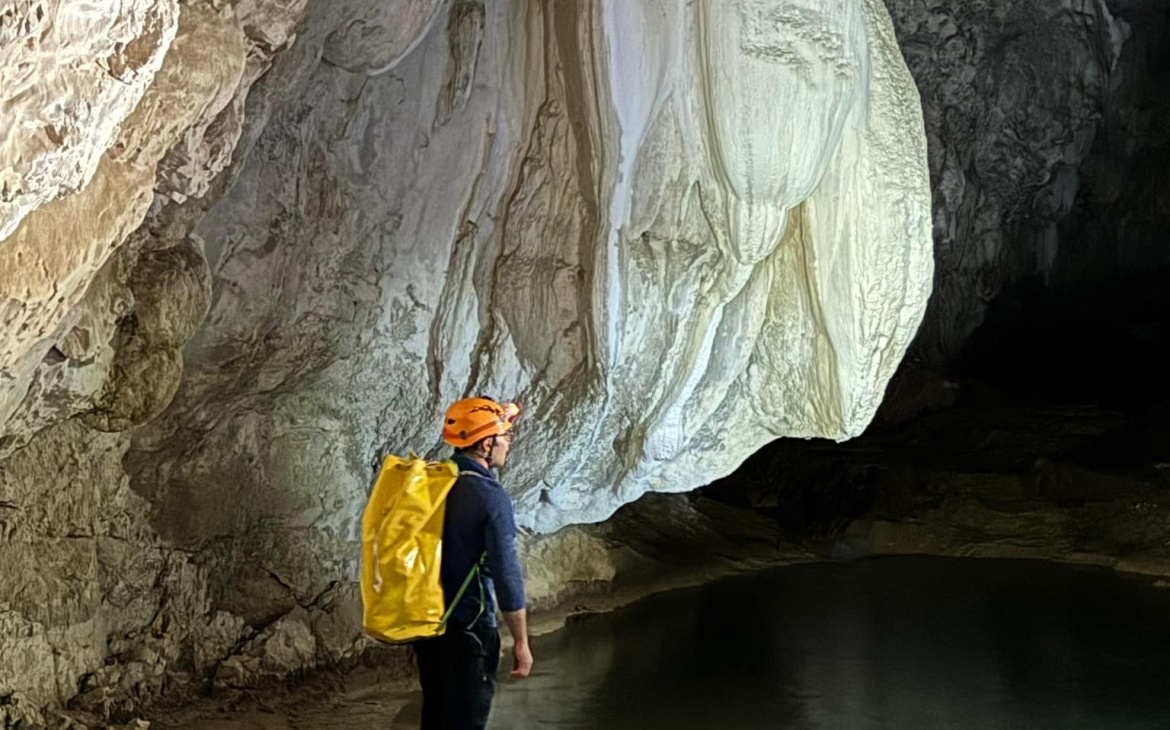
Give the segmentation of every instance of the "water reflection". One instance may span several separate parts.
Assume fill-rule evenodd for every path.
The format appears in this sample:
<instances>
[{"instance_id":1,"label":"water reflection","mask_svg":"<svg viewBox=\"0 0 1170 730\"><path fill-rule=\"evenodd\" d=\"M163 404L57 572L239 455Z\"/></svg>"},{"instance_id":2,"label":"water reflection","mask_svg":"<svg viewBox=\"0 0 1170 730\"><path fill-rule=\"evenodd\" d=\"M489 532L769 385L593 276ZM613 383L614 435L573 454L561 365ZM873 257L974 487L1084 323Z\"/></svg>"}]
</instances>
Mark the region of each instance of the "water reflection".
<instances>
[{"instance_id":1,"label":"water reflection","mask_svg":"<svg viewBox=\"0 0 1170 730\"><path fill-rule=\"evenodd\" d=\"M502 685L493 715L492 728L818 728L1170 728L1170 591L1154 588L1146 580L1100 570L1018 561L970 561L933 558L895 558L844 565L797 566L648 600L617 614L593 618L535 642L539 672L527 682Z\"/></svg>"}]
</instances>

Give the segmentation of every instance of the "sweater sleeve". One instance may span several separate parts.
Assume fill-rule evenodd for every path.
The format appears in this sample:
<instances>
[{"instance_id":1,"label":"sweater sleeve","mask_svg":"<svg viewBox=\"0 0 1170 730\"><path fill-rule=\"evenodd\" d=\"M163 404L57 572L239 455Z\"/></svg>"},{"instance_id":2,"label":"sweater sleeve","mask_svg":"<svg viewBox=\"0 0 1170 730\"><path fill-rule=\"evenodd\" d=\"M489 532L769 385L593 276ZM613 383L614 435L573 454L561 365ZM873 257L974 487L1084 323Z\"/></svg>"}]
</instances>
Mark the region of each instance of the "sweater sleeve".
<instances>
[{"instance_id":1,"label":"sweater sleeve","mask_svg":"<svg viewBox=\"0 0 1170 730\"><path fill-rule=\"evenodd\" d=\"M489 506L486 533L487 564L494 582L500 610L506 612L511 612L519 610L527 606L522 572L516 548L516 531L513 508L510 497L501 489L496 489Z\"/></svg>"}]
</instances>

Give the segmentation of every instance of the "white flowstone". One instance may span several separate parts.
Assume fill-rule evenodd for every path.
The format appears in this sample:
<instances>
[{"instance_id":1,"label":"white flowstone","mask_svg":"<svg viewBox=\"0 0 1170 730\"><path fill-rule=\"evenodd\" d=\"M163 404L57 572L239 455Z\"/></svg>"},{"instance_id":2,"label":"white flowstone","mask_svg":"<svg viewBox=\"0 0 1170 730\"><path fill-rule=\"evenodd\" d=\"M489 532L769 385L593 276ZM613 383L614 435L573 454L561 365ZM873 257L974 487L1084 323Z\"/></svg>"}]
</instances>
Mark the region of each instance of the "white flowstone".
<instances>
[{"instance_id":1,"label":"white flowstone","mask_svg":"<svg viewBox=\"0 0 1170 730\"><path fill-rule=\"evenodd\" d=\"M290 101L278 110L230 194L198 224L215 274L212 314L187 352L188 378L169 414L136 441L152 465L148 489L165 497L168 483L198 483L213 514L228 483L256 495L273 488L340 502L314 519L351 536L377 452L436 449L442 408L468 392L517 397L529 410L508 477L523 526L542 532L603 518L647 490L688 491L727 473L758 448L778 436L849 438L865 428L923 313L931 282L930 195L917 90L899 55L888 16L878 2L795 3L760 0L682 4L647 1L553 6L453 4L447 20L430 23L424 40L410 43L369 30L371 48L416 49L404 58L378 56L393 72L364 75L327 63L299 76ZM305 428L327 440L251 455L245 467L211 444L280 442ZM337 18L324 8L309 20L310 42L329 45ZM271 513L259 502L252 519Z\"/></svg>"},{"instance_id":2,"label":"white flowstone","mask_svg":"<svg viewBox=\"0 0 1170 730\"><path fill-rule=\"evenodd\" d=\"M300 668L351 653L352 596L336 588L355 574L357 519L381 452L439 451L438 428L446 404L472 392L519 399L527 410L506 479L524 529L539 532L600 520L647 491L685 492L726 474L766 442L782 436L849 438L867 425L923 314L931 280L930 193L918 95L898 51L887 13L877 0L698 0L580 0L552 3L413 0L398 7L368 0L306 4L304 0L194 1L176 5L177 29L159 42L166 56L117 124L76 143L97 168L76 177L76 193L32 199L0 247L0 321L9 331L0 348L1 451L19 449L6 492L15 542L0 549L0 563L21 564L50 531L86 557L86 594L55 602L51 588L67 584L64 568L46 559L45 577L9 575L16 593L41 585L44 600L21 606L11 625L36 626L28 641L0 644L30 670L0 681L39 702L62 701L87 671L80 704L107 712L127 691L150 695L164 680L163 668L190 654L205 672L255 627L289 614L218 674L229 685ZM89 444L108 444L83 513L129 505L116 536L104 518L81 534L60 514L33 525L25 506L40 499L33 448L88 465ZM605 581L613 569L600 546L568 535L529 545L530 561L578 555L576 572L532 570L537 597L551 601L570 582ZM199 203L225 173L233 184L221 201ZM143 605L162 604L168 628L155 630ZM139 657L99 669L105 651ZM271 64L296 27L302 38ZM101 641L81 650L83 628ZM69 655L54 675L48 656Z\"/></svg>"}]
</instances>

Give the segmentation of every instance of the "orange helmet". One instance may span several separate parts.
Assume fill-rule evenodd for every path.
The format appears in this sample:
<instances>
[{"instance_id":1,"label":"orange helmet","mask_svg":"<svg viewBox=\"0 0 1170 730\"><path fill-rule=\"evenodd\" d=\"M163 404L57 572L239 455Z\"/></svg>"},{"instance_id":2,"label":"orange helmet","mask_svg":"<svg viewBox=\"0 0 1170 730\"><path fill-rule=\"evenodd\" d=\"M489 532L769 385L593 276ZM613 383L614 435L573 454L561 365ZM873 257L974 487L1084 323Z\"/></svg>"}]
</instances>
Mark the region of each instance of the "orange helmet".
<instances>
[{"instance_id":1,"label":"orange helmet","mask_svg":"<svg viewBox=\"0 0 1170 730\"><path fill-rule=\"evenodd\" d=\"M520 407L513 403L501 404L486 398L479 397L460 400L451 405L447 411L442 436L444 441L457 448L466 448L486 438L507 433L512 430L514 420L520 415Z\"/></svg>"}]
</instances>

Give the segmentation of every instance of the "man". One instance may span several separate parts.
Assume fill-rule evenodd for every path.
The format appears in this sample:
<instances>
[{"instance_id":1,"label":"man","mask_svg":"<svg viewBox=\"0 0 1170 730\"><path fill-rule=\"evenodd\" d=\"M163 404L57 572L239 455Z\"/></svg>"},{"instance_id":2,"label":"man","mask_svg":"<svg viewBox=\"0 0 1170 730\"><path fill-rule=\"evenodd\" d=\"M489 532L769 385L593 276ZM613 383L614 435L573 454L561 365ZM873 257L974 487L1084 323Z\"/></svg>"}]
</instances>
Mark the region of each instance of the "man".
<instances>
[{"instance_id":1,"label":"man","mask_svg":"<svg viewBox=\"0 0 1170 730\"><path fill-rule=\"evenodd\" d=\"M501 648L492 590L514 641L512 678L528 677L533 662L528 640L523 577L515 546L516 534L512 501L491 470L504 466L511 444L514 419L519 415L519 408L512 404L503 405L482 397L455 402L447 411L442 439L457 449L453 459L461 473L447 497L440 576L448 606L455 601L444 635L417 643L416 651L423 694L422 730L459 730L485 728L490 711Z\"/></svg>"}]
</instances>

